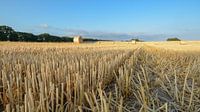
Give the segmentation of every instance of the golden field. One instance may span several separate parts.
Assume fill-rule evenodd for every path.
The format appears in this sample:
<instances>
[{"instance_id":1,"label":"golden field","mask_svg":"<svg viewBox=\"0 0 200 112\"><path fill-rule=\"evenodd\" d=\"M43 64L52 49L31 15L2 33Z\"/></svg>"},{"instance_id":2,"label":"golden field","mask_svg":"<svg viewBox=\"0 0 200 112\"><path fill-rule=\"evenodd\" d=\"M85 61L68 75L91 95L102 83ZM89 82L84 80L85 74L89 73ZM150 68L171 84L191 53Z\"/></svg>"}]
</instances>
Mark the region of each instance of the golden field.
<instances>
[{"instance_id":1,"label":"golden field","mask_svg":"<svg viewBox=\"0 0 200 112\"><path fill-rule=\"evenodd\" d=\"M0 42L0 107L1 111L10 112L96 112L200 112L200 42L196 41L188 41L186 42L140 42L135 44L127 42L103 42L78 44L68 43L28 43Z\"/></svg>"}]
</instances>

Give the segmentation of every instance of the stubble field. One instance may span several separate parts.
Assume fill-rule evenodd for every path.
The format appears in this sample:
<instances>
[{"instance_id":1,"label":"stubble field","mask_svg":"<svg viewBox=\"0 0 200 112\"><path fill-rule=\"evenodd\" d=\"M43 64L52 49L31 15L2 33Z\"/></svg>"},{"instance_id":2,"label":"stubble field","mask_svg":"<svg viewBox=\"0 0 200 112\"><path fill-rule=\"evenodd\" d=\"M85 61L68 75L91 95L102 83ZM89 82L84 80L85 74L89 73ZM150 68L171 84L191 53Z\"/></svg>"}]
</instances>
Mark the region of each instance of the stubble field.
<instances>
[{"instance_id":1,"label":"stubble field","mask_svg":"<svg viewBox=\"0 0 200 112\"><path fill-rule=\"evenodd\" d=\"M152 112L200 112L200 42L194 42L144 42L135 44L127 42L109 42L87 43L80 44L60 43L24 43L0 42L0 110L8 112L80 112Z\"/></svg>"}]
</instances>

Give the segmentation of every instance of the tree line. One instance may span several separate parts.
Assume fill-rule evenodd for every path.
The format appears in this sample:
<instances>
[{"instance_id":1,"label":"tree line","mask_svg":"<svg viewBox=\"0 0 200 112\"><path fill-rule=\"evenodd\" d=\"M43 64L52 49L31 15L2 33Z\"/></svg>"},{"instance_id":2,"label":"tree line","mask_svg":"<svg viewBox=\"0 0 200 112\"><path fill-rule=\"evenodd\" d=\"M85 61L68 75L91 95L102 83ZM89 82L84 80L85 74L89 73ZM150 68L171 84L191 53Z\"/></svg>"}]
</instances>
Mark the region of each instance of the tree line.
<instances>
[{"instance_id":1,"label":"tree line","mask_svg":"<svg viewBox=\"0 0 200 112\"><path fill-rule=\"evenodd\" d=\"M0 41L12 41L29 42L73 42L73 38L71 37L67 37L65 36L63 37L51 35L47 33L44 33L39 35L35 35L31 33L21 32L16 32L12 27L6 26L0 26ZM104 41L102 40L88 38L82 39L85 41Z\"/></svg>"},{"instance_id":2,"label":"tree line","mask_svg":"<svg viewBox=\"0 0 200 112\"><path fill-rule=\"evenodd\" d=\"M6 26L0 26L0 41L12 41L29 42L73 42L73 38L71 37L63 36L63 37L51 35L47 33L44 33L39 35L35 35L31 33L21 32L16 32L12 27ZM103 40L88 38L84 38L83 41L87 42L104 41L111 41L109 40ZM174 37L173 38L169 38L165 41L182 41L178 38ZM136 39L132 39L130 40L134 40L138 42L141 42L144 41L137 38Z\"/></svg>"}]
</instances>

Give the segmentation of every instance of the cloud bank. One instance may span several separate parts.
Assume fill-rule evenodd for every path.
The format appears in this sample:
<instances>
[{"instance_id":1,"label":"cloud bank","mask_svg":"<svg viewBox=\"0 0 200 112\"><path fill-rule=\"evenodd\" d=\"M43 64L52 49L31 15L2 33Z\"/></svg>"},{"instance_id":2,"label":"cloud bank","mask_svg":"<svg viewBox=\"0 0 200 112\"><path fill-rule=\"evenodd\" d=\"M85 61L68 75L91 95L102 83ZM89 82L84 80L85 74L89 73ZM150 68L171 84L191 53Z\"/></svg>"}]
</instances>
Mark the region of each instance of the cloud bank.
<instances>
[{"instance_id":1,"label":"cloud bank","mask_svg":"<svg viewBox=\"0 0 200 112\"><path fill-rule=\"evenodd\" d=\"M129 40L134 38L138 38L145 41L161 41L165 40L170 37L179 37L179 35L167 34L151 34L143 32L132 32L128 33L120 32L114 32L96 31L91 31L79 29L60 28L54 27L50 25L46 24L41 24L31 29L31 32L37 34L45 33L49 33L53 35L66 36L73 36L80 35L87 38L105 39L106 40Z\"/></svg>"}]
</instances>

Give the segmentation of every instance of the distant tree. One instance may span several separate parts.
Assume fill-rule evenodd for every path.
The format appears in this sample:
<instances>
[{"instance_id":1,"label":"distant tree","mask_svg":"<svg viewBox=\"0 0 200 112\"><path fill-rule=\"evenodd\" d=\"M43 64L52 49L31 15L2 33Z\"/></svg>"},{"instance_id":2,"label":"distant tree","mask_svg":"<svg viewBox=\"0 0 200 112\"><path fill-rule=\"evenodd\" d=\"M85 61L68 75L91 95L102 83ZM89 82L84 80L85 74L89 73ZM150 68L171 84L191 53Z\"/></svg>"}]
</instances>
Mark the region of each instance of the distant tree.
<instances>
[{"instance_id":1,"label":"distant tree","mask_svg":"<svg viewBox=\"0 0 200 112\"><path fill-rule=\"evenodd\" d=\"M41 42L45 42L45 39L49 37L51 35L47 33L43 33L43 34L38 35L38 41Z\"/></svg>"},{"instance_id":2,"label":"distant tree","mask_svg":"<svg viewBox=\"0 0 200 112\"><path fill-rule=\"evenodd\" d=\"M14 31L11 27L5 26L0 26L0 39L1 41L5 41L9 40L9 39L12 35L14 32Z\"/></svg>"},{"instance_id":3,"label":"distant tree","mask_svg":"<svg viewBox=\"0 0 200 112\"><path fill-rule=\"evenodd\" d=\"M38 38L38 37L31 33L19 32L17 32L19 42L20 41L33 42L37 42Z\"/></svg>"},{"instance_id":4,"label":"distant tree","mask_svg":"<svg viewBox=\"0 0 200 112\"><path fill-rule=\"evenodd\" d=\"M16 32L10 27L8 26L0 26L0 32L2 32L6 34L7 33L8 34Z\"/></svg>"},{"instance_id":5,"label":"distant tree","mask_svg":"<svg viewBox=\"0 0 200 112\"><path fill-rule=\"evenodd\" d=\"M7 35L2 32L0 32L0 41L7 41L8 39Z\"/></svg>"},{"instance_id":6,"label":"distant tree","mask_svg":"<svg viewBox=\"0 0 200 112\"><path fill-rule=\"evenodd\" d=\"M18 32L14 31L11 27L7 26L0 26L0 41L17 41L32 42L73 42L73 38L69 37L64 37L54 36L47 33L44 33L39 35L35 35L31 33L22 32ZM87 41L99 41L101 40L93 39L84 39Z\"/></svg>"},{"instance_id":7,"label":"distant tree","mask_svg":"<svg viewBox=\"0 0 200 112\"><path fill-rule=\"evenodd\" d=\"M69 37L61 37L62 41L65 42L73 42L73 38Z\"/></svg>"},{"instance_id":8,"label":"distant tree","mask_svg":"<svg viewBox=\"0 0 200 112\"><path fill-rule=\"evenodd\" d=\"M131 39L131 41L142 42L144 41L137 38L133 38L135 39Z\"/></svg>"},{"instance_id":9,"label":"distant tree","mask_svg":"<svg viewBox=\"0 0 200 112\"><path fill-rule=\"evenodd\" d=\"M8 39L11 41L19 41L17 33L11 33L8 35Z\"/></svg>"},{"instance_id":10,"label":"distant tree","mask_svg":"<svg viewBox=\"0 0 200 112\"><path fill-rule=\"evenodd\" d=\"M83 38L83 41L86 42L91 42L104 41L113 41L111 40L107 40L99 39L87 38Z\"/></svg>"},{"instance_id":11,"label":"distant tree","mask_svg":"<svg viewBox=\"0 0 200 112\"><path fill-rule=\"evenodd\" d=\"M61 42L62 41L61 37L51 35L47 33L44 33L39 35L39 39L43 42Z\"/></svg>"},{"instance_id":12,"label":"distant tree","mask_svg":"<svg viewBox=\"0 0 200 112\"><path fill-rule=\"evenodd\" d=\"M178 38L174 37L175 38L168 38L167 41L182 41Z\"/></svg>"},{"instance_id":13,"label":"distant tree","mask_svg":"<svg viewBox=\"0 0 200 112\"><path fill-rule=\"evenodd\" d=\"M98 39L86 38L84 38L83 41L87 42L88 41L89 42L98 41Z\"/></svg>"}]
</instances>

